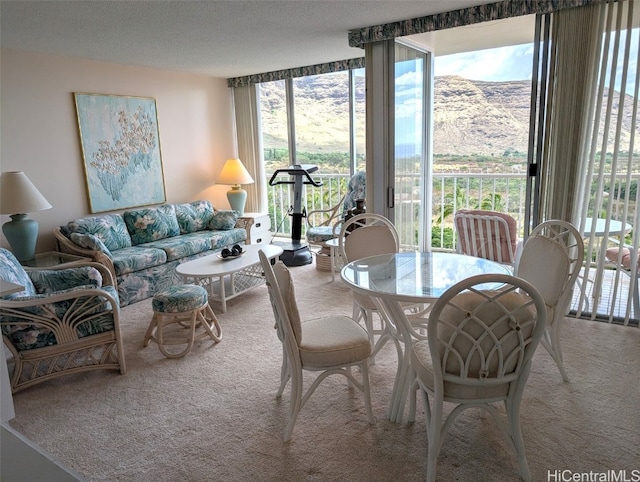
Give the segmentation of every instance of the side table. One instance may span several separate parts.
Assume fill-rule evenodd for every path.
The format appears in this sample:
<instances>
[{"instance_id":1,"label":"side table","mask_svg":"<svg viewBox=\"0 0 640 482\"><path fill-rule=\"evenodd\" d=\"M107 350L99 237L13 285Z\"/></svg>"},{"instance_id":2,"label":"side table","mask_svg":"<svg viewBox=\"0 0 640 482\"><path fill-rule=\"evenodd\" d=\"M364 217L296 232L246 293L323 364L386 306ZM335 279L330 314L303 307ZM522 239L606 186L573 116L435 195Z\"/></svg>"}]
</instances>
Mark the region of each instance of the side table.
<instances>
[{"instance_id":1,"label":"side table","mask_svg":"<svg viewBox=\"0 0 640 482\"><path fill-rule=\"evenodd\" d=\"M271 234L269 230L270 228L270 216L266 213L245 213L243 216L239 217L239 225L243 227L246 230L247 234L246 244L269 244Z\"/></svg>"},{"instance_id":2,"label":"side table","mask_svg":"<svg viewBox=\"0 0 640 482\"><path fill-rule=\"evenodd\" d=\"M44 269L54 267L73 267L76 263L91 261L91 258L65 253L54 251L47 252L36 254L34 259L21 262L25 269Z\"/></svg>"},{"instance_id":3,"label":"side table","mask_svg":"<svg viewBox=\"0 0 640 482\"><path fill-rule=\"evenodd\" d=\"M339 248L339 244L340 238L332 238L324 243L323 246L329 248L330 252L331 270L332 282L335 281L335 272L338 265L337 259L341 259L339 251L338 253Z\"/></svg>"}]
</instances>

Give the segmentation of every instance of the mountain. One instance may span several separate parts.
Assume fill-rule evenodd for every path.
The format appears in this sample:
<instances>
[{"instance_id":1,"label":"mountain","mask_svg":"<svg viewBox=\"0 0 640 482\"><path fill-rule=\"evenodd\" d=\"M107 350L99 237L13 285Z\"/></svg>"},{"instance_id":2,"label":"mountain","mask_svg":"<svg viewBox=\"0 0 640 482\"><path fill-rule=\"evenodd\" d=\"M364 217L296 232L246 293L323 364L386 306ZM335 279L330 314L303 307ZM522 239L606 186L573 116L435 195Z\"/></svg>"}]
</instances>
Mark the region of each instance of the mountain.
<instances>
[{"instance_id":1,"label":"mountain","mask_svg":"<svg viewBox=\"0 0 640 482\"><path fill-rule=\"evenodd\" d=\"M434 93L434 154L501 156L505 153L526 153L528 140L531 81L490 82L470 80L457 76L440 76L435 78ZM296 135L299 152L347 152L349 143L349 129L348 80L345 72L327 76L313 76L294 79ZM262 120L266 143L270 147L287 148L284 82L274 82L261 85ZM356 131L362 134L365 130L365 87L363 78L356 78ZM622 146L629 144L631 118L627 107L623 121ZM356 152L364 153L364 143L362 137ZM626 105L630 105L631 97L627 96ZM409 96L407 103L415 101ZM616 91L615 114L618 95Z\"/></svg>"},{"instance_id":2,"label":"mountain","mask_svg":"<svg viewBox=\"0 0 640 482\"><path fill-rule=\"evenodd\" d=\"M474 81L457 76L442 76L435 79L434 90L434 154L449 154L468 155L472 154L501 156L506 151L527 152L531 83L527 81L497 82Z\"/></svg>"}]
</instances>

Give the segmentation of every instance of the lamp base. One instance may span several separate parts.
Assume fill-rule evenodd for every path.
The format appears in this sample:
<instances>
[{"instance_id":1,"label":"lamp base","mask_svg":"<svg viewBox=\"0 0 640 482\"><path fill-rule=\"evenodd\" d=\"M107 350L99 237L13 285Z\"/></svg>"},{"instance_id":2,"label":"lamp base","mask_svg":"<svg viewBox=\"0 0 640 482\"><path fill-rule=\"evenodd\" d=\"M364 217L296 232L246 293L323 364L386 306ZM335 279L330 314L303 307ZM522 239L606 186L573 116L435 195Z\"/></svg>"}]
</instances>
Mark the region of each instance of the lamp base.
<instances>
[{"instance_id":1,"label":"lamp base","mask_svg":"<svg viewBox=\"0 0 640 482\"><path fill-rule=\"evenodd\" d=\"M12 249L13 255L21 262L28 261L35 258L35 249L38 232L38 225L37 221L30 219L26 219L27 214L16 214L10 216L12 220L4 224L2 229L5 236Z\"/></svg>"},{"instance_id":2,"label":"lamp base","mask_svg":"<svg viewBox=\"0 0 640 482\"><path fill-rule=\"evenodd\" d=\"M239 216L243 216L247 196L247 192L240 187L240 185L234 185L227 193L227 198L232 210L237 211Z\"/></svg>"}]
</instances>

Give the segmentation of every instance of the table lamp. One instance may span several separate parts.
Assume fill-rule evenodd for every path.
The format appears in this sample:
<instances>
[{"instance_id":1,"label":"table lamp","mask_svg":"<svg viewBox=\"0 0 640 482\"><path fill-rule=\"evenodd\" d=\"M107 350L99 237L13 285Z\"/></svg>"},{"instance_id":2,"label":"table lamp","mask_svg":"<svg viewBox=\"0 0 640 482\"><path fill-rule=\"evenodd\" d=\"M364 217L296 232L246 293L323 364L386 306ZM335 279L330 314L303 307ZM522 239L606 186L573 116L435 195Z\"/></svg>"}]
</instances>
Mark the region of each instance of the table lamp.
<instances>
[{"instance_id":1,"label":"table lamp","mask_svg":"<svg viewBox=\"0 0 640 482\"><path fill-rule=\"evenodd\" d=\"M227 193L227 198L232 209L238 212L239 216L243 216L247 195L246 191L241 188L240 184L250 184L254 182L251 176L242 163L240 159L234 158L226 161L218 177L217 182L223 184L232 185L232 187Z\"/></svg>"},{"instance_id":2,"label":"table lamp","mask_svg":"<svg viewBox=\"0 0 640 482\"><path fill-rule=\"evenodd\" d=\"M31 219L26 219L27 213L53 208L23 172L3 172L0 177L0 214L10 214L11 220L2 226L2 230L16 257L20 262L34 259L36 242L38 233L38 222Z\"/></svg>"}]
</instances>

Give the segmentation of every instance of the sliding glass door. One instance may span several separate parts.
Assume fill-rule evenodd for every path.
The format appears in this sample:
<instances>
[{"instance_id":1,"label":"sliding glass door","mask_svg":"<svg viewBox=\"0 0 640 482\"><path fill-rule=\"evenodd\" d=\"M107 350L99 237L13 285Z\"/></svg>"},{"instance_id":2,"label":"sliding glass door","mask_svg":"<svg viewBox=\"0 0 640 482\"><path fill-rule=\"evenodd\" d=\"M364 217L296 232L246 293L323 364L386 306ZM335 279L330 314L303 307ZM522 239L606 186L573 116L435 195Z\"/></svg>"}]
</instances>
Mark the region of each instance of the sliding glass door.
<instances>
[{"instance_id":1,"label":"sliding glass door","mask_svg":"<svg viewBox=\"0 0 640 482\"><path fill-rule=\"evenodd\" d=\"M431 182L428 177L431 135L430 115L431 81L431 54L406 44L390 40L368 44L365 48L366 67L367 143L367 210L384 215L394 222L400 238L401 250L429 250Z\"/></svg>"},{"instance_id":2,"label":"sliding glass door","mask_svg":"<svg viewBox=\"0 0 640 482\"><path fill-rule=\"evenodd\" d=\"M430 230L431 196L426 187L432 185L428 178L430 129L429 120L431 116L426 115L430 107L428 85L430 85L430 54L396 41L395 46L394 79L395 118L394 139L393 188L394 222L399 234L401 246L409 250L418 249L424 251L430 250Z\"/></svg>"}]
</instances>

